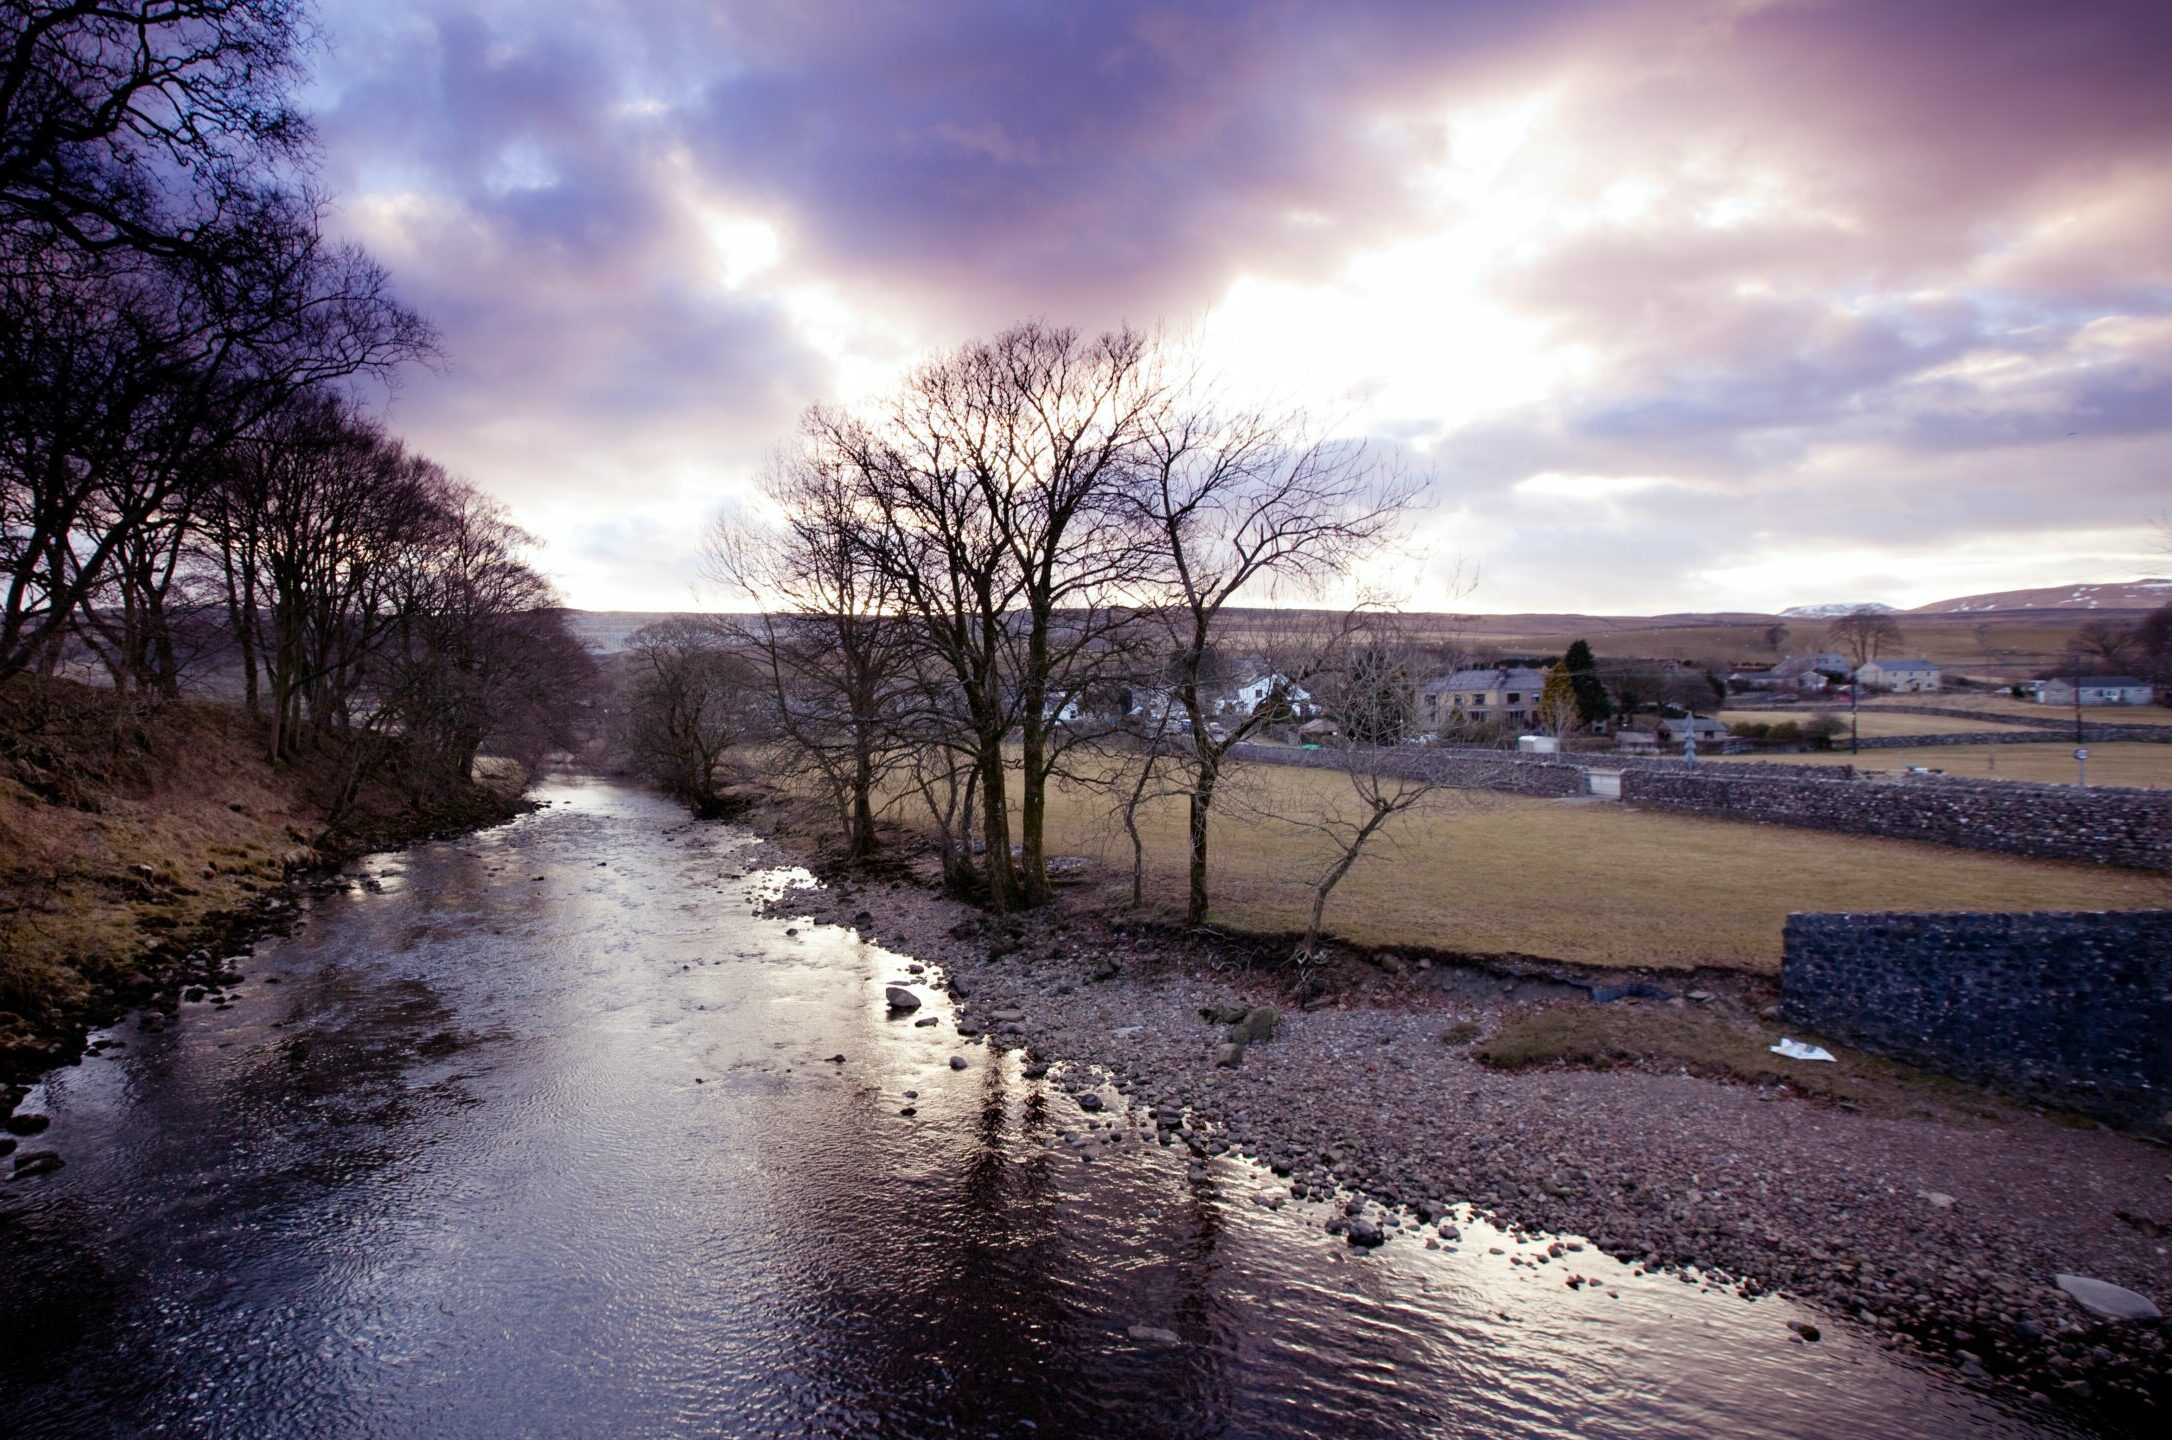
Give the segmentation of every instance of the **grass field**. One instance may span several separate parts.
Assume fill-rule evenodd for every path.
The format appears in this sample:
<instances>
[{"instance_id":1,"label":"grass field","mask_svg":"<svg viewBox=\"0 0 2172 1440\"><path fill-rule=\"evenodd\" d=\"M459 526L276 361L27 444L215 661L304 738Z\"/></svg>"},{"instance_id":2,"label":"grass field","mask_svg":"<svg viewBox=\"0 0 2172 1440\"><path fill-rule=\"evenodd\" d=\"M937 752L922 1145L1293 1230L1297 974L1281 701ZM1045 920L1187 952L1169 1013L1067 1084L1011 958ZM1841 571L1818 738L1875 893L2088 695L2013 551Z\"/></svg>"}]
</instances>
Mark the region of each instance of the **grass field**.
<instances>
[{"instance_id":1,"label":"grass field","mask_svg":"<svg viewBox=\"0 0 2172 1440\"><path fill-rule=\"evenodd\" d=\"M1900 770L1912 765L1937 769L1954 776L2074 784L2077 768L2070 743L1906 747L1870 750L1851 757L1842 738L1833 752L1760 756L1718 756L1719 761L1752 761L1766 758L1790 764L1853 763L1863 770ZM2127 741L2090 744L2087 772L2090 785L2172 788L2172 745Z\"/></svg>"},{"instance_id":2,"label":"grass field","mask_svg":"<svg viewBox=\"0 0 2172 1440\"><path fill-rule=\"evenodd\" d=\"M2011 716L2045 720L2071 720L2072 708L2041 704L2004 693L1969 693L1883 697L1875 702L1879 709L1920 706L1977 711L1989 717ZM2172 711L2160 706L2084 706L2082 714L2088 723L2172 724Z\"/></svg>"},{"instance_id":3,"label":"grass field","mask_svg":"<svg viewBox=\"0 0 2172 1440\"><path fill-rule=\"evenodd\" d=\"M1335 892L1326 915L1330 931L1362 944L1530 954L1588 964L1687 967L1708 964L1772 973L1778 968L1783 917L1795 911L1910 909L1968 910L2150 908L2172 899L2164 878L2073 864L2039 862L1908 843L1487 793L1440 792L1427 809L1399 817ZM1272 932L1302 929L1313 877L1329 857L1324 842L1281 819L1349 803L1348 781L1334 772L1246 765L1231 773L1212 836L1213 918L1238 929ZM1129 847L1103 793L1066 785L1049 797L1050 852L1095 857L1112 890L1128 885ZM1147 816L1148 904L1166 913L1179 906L1183 885L1182 806L1169 799Z\"/></svg>"},{"instance_id":4,"label":"grass field","mask_svg":"<svg viewBox=\"0 0 2172 1440\"><path fill-rule=\"evenodd\" d=\"M1997 716L1987 713L1982 720L1966 720L1942 716L1866 710L1857 715L1861 736L1875 738L1990 730L2021 727L2006 726ZM1799 725L1823 715L1831 715L1842 727L1840 743L1844 744L1850 717L1846 711L1754 710L1730 709L1719 712L1718 718L1731 726L1747 723L1773 724L1791 722Z\"/></svg>"}]
</instances>

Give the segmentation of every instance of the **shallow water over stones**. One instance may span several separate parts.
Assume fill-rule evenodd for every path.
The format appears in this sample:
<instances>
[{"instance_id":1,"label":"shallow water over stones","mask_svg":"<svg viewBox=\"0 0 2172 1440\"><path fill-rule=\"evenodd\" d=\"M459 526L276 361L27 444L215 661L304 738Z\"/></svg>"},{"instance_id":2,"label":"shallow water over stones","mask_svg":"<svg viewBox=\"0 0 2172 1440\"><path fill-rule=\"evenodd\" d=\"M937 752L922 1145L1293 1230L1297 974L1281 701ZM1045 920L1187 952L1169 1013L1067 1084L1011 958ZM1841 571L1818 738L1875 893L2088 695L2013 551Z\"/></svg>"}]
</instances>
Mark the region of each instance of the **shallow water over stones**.
<instances>
[{"instance_id":1,"label":"shallow water over stones","mask_svg":"<svg viewBox=\"0 0 2172 1440\"><path fill-rule=\"evenodd\" d=\"M1152 1123L1115 1107L1100 1115L931 1018L948 1008L895 957L830 927L754 918L753 897L796 883L788 871L747 871L746 836L605 781L564 780L543 792L552 807L487 834L369 861L371 884L318 901L298 935L260 945L232 1008L185 1007L181 1022L56 1074L28 1102L65 1169L0 1186L0 1434L28 1436L1421 1436L1878 1436L2047 1434L1945 1380L1905 1367L1828 1321L1815 1345L1790 1338L1802 1312L1630 1273L1589 1250L1535 1266L1542 1249L1467 1223L1457 1250L1427 1251L1409 1230L1364 1253L1325 1233L1326 1206L1255 1203L1281 1188L1269 1173L1225 1157L1188 1176L1186 1150L1151 1143ZM884 985L912 978L919 1013L891 1009Z\"/></svg>"}]
</instances>

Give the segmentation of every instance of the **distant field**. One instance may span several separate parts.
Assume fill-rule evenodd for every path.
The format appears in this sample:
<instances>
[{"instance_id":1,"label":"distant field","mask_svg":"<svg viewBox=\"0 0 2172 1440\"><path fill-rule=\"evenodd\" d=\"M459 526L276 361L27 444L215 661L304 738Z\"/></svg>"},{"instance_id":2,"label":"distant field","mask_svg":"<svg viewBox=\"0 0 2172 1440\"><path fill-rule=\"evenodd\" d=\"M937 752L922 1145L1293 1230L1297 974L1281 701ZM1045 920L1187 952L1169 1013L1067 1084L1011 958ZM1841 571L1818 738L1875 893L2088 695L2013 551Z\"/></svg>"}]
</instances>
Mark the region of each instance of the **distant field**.
<instances>
[{"instance_id":1,"label":"distant field","mask_svg":"<svg viewBox=\"0 0 2172 1440\"><path fill-rule=\"evenodd\" d=\"M1772 974L1779 964L1783 918L1794 911L1899 909L2140 908L2166 903L2164 879L2080 865L2039 862L1925 845L1630 810L1611 803L1575 804L1460 790L1441 793L1432 809L1401 818L1334 893L1327 915L1329 930L1361 943L1533 954L1587 964L1685 967L1709 963ZM1214 918L1233 927L1264 932L1302 929L1311 880L1327 856L1319 840L1267 819L1349 804L1348 781L1333 773L1255 764L1236 768L1212 835ZM1128 885L1129 849L1104 795L1067 785L1050 797L1051 852L1093 856L1111 889ZM1183 887L1182 809L1171 799L1152 809L1146 823L1148 903L1162 914L1177 910Z\"/></svg>"},{"instance_id":2,"label":"distant field","mask_svg":"<svg viewBox=\"0 0 2172 1440\"><path fill-rule=\"evenodd\" d=\"M1879 738L2011 728L2001 723L1997 716L1988 712L1983 719L1974 721L1930 715L1910 714L1865 710L1858 715L1859 733L1865 737ZM1767 711L1726 709L1717 717L1731 726L1746 722L1769 724L1787 722L1800 723L1828 714L1842 725L1842 744L1850 721L1848 711L1811 711L1784 709Z\"/></svg>"},{"instance_id":3,"label":"distant field","mask_svg":"<svg viewBox=\"0 0 2172 1440\"><path fill-rule=\"evenodd\" d=\"M2077 766L2069 743L1934 746L1879 749L1850 756L1843 740L1836 751L1768 757L1788 763L1854 763L1863 770L1901 770L1912 764L1937 769L1956 776L2074 784ZM2172 744L2121 741L2089 744L2088 781L2093 784L2154 788L2172 787ZM1760 756L1718 756L1718 761L1756 761Z\"/></svg>"},{"instance_id":4,"label":"distant field","mask_svg":"<svg viewBox=\"0 0 2172 1440\"><path fill-rule=\"evenodd\" d=\"M1895 696L1875 701L1878 708L1925 706L1979 711L1988 716L2024 716L2040 720L2071 719L2072 707L2041 704L2004 694L1961 693L1957 694ZM2083 716L2091 723L2172 724L2172 711L2160 706L2083 706Z\"/></svg>"}]
</instances>

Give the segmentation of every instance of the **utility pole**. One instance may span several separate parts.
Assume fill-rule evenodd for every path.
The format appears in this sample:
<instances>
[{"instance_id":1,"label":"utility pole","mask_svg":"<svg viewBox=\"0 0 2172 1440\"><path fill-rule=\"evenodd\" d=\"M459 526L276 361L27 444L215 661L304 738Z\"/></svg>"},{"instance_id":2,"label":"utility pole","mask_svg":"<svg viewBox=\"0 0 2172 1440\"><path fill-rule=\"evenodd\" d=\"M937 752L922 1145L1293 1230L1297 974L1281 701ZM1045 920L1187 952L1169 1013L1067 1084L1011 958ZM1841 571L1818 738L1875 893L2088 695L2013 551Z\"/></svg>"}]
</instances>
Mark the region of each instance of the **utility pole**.
<instances>
[{"instance_id":1,"label":"utility pole","mask_svg":"<svg viewBox=\"0 0 2172 1440\"><path fill-rule=\"evenodd\" d=\"M1851 720L1850 724L1851 755L1859 754L1859 694L1860 690L1859 665L1856 671L1850 671L1849 680Z\"/></svg>"},{"instance_id":2,"label":"utility pole","mask_svg":"<svg viewBox=\"0 0 2172 1440\"><path fill-rule=\"evenodd\" d=\"M2080 653L2077 648L2073 653L2073 695L2074 737L2077 747L2081 746L2085 740L2080 693L2081 666Z\"/></svg>"}]
</instances>

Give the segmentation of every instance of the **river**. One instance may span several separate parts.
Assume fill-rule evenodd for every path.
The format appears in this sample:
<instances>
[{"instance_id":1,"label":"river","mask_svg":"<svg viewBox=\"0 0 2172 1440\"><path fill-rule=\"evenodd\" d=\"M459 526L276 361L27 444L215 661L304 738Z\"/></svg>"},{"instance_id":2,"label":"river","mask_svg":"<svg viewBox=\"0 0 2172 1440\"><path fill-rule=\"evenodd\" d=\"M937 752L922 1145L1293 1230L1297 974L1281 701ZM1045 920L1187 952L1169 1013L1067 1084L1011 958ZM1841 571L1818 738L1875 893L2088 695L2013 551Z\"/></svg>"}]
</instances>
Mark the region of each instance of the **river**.
<instances>
[{"instance_id":1,"label":"river","mask_svg":"<svg viewBox=\"0 0 2172 1440\"><path fill-rule=\"evenodd\" d=\"M1903 1364L1831 1319L1629 1272L1589 1250L1572 1258L1605 1284L1570 1290L1561 1266L1510 1265L1536 1247L1470 1224L1458 1249L1430 1251L1408 1233L1367 1254L1324 1232L1322 1207L1257 1203L1277 1182L1232 1156L1189 1179L1184 1149L1152 1144L1138 1115L1091 1116L1010 1059L885 1011L881 989L906 963L843 930L757 916L757 901L807 877L750 867L750 837L613 782L561 777L538 792L549 806L500 829L363 862L354 889L316 899L295 935L258 944L233 1006L188 1005L171 1029L116 1028L122 1047L50 1075L23 1107L47 1114L66 1169L0 1187L0 1434L17 1437L1282 1436L2027 1436L2048 1434L1943 1377ZM1790 1340L1787 1319L1815 1318L1822 1341Z\"/></svg>"}]
</instances>

